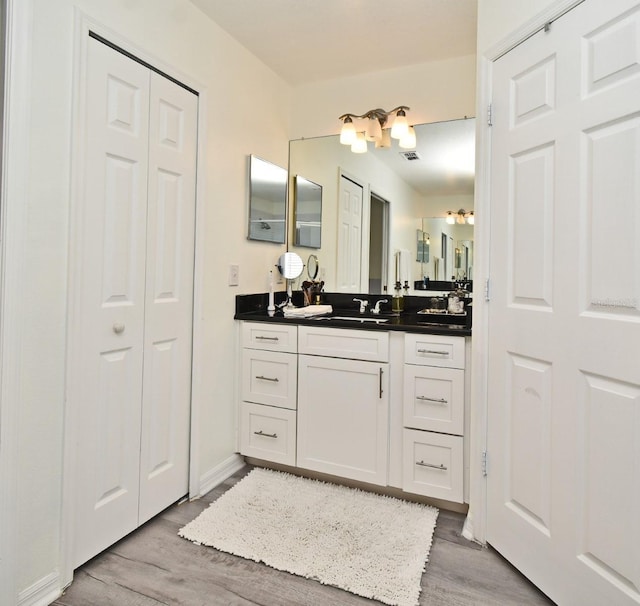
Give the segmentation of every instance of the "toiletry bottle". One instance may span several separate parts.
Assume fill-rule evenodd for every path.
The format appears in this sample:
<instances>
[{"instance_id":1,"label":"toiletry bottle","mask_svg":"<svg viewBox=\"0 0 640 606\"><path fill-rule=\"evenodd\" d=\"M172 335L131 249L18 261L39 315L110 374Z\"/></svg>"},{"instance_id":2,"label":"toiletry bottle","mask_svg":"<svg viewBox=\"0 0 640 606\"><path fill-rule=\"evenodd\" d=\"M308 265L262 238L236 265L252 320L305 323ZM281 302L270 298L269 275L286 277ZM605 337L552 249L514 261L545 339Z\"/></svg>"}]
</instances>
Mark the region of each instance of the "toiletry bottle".
<instances>
[{"instance_id":1,"label":"toiletry bottle","mask_svg":"<svg viewBox=\"0 0 640 606\"><path fill-rule=\"evenodd\" d=\"M392 311L396 313L402 312L404 308L404 298L401 292L401 284L399 281L395 283L394 292L392 299Z\"/></svg>"}]
</instances>

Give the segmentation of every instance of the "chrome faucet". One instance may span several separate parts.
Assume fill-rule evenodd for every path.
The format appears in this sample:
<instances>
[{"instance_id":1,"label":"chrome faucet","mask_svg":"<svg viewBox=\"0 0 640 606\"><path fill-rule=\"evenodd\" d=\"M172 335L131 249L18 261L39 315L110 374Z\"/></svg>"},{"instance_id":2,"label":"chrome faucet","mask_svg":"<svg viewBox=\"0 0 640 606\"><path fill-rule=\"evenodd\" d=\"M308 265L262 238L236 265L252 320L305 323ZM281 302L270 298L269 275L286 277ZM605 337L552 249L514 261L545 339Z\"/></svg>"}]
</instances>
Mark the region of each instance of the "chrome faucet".
<instances>
[{"instance_id":1,"label":"chrome faucet","mask_svg":"<svg viewBox=\"0 0 640 606\"><path fill-rule=\"evenodd\" d=\"M352 298L354 302L359 302L360 306L359 313L364 314L369 303L369 301L367 300L360 299L356 298Z\"/></svg>"},{"instance_id":2,"label":"chrome faucet","mask_svg":"<svg viewBox=\"0 0 640 606\"><path fill-rule=\"evenodd\" d=\"M372 314L378 315L380 312L380 304L382 303L386 303L389 301L386 299L381 299L383 300L378 300L375 304L374 308L372 310Z\"/></svg>"}]
</instances>

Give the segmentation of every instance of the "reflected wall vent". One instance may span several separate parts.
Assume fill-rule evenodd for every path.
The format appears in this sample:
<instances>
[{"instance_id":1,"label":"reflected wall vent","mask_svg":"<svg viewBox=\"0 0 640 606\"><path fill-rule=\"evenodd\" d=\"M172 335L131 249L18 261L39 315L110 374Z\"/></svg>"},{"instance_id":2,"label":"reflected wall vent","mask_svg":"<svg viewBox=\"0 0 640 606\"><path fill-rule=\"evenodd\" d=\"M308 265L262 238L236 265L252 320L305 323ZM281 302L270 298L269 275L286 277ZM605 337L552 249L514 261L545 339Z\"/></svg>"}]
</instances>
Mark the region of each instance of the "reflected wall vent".
<instances>
[{"instance_id":1,"label":"reflected wall vent","mask_svg":"<svg viewBox=\"0 0 640 606\"><path fill-rule=\"evenodd\" d=\"M409 161L419 160L422 158L421 157L418 152L414 151L403 151L398 153L406 160Z\"/></svg>"}]
</instances>

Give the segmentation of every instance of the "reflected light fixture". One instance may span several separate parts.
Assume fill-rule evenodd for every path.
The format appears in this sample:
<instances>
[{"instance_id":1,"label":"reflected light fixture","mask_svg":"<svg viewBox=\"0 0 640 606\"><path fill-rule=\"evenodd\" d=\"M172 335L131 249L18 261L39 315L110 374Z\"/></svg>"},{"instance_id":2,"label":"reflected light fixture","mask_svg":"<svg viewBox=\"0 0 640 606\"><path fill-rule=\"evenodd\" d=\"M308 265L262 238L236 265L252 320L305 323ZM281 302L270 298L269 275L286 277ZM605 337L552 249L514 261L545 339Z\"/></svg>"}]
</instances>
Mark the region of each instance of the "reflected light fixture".
<instances>
[{"instance_id":1,"label":"reflected light fixture","mask_svg":"<svg viewBox=\"0 0 640 606\"><path fill-rule=\"evenodd\" d=\"M340 135L340 143L351 146L353 153L363 153L367 151L367 141L375 142L375 148L390 148L392 138L398 139L400 147L404 149L413 149L416 145L416 137L414 128L408 124L405 112L411 108L404 106L399 106L389 111L380 108L370 110L361 115L349 113L343 115L339 118L343 123ZM353 119L366 120L366 125L357 128ZM390 129L386 126L389 116L393 116L393 122Z\"/></svg>"},{"instance_id":2,"label":"reflected light fixture","mask_svg":"<svg viewBox=\"0 0 640 606\"><path fill-rule=\"evenodd\" d=\"M446 223L451 225L456 223L461 224L467 223L473 226L475 222L474 211L465 211L464 209L460 209L456 212L448 211L447 210Z\"/></svg>"}]
</instances>

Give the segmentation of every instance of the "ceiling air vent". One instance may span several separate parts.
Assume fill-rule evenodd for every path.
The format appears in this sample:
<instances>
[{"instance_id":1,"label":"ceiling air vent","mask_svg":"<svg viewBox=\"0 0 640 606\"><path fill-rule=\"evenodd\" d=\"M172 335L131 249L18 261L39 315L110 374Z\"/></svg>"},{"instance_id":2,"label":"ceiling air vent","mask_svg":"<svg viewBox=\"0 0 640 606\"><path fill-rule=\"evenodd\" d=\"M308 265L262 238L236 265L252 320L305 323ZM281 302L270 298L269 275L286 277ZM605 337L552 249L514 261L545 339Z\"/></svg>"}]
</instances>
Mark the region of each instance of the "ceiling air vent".
<instances>
[{"instance_id":1,"label":"ceiling air vent","mask_svg":"<svg viewBox=\"0 0 640 606\"><path fill-rule=\"evenodd\" d=\"M421 157L418 152L414 151L403 151L398 153L406 160L409 161L421 160Z\"/></svg>"}]
</instances>

